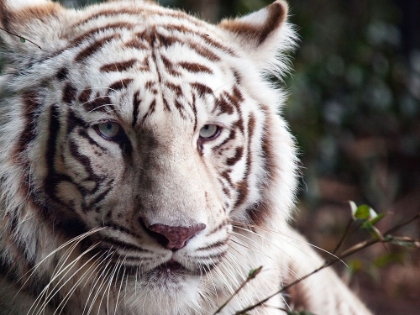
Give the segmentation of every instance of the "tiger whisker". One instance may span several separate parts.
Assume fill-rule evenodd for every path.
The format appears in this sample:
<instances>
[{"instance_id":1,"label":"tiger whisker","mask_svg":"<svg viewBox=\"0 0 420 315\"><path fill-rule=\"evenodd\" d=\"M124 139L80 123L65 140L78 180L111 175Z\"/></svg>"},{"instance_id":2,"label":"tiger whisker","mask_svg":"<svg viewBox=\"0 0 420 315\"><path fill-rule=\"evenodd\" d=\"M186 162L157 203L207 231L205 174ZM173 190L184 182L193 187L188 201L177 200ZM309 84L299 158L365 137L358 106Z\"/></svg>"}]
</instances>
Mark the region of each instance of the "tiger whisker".
<instances>
[{"instance_id":1,"label":"tiger whisker","mask_svg":"<svg viewBox=\"0 0 420 315\"><path fill-rule=\"evenodd\" d=\"M287 272L291 275L296 279L299 279L300 277L297 272L293 270L286 266L285 265ZM257 248L252 250L256 251L255 250L259 253L262 254L268 258L269 258L276 262L276 260L270 256L269 256L265 253L260 251L258 246L255 247ZM291 259L293 259L289 254L280 247L279 246L275 246L279 249L288 257ZM237 242L234 243L241 246L244 246L244 244ZM236 233L236 235L240 236L245 237L245 236L239 233ZM295 261L298 266L301 266L299 262L297 261ZM251 241L255 244L255 240L249 239ZM250 245L254 247L254 244L248 243L248 245ZM302 251L301 251L302 253L306 254L308 254ZM247 247L245 247L249 249L251 248Z\"/></svg>"},{"instance_id":2,"label":"tiger whisker","mask_svg":"<svg viewBox=\"0 0 420 315\"><path fill-rule=\"evenodd\" d=\"M95 246L88 248L88 250L80 255L74 260L69 264L66 264L71 255L78 245L83 239L84 238L80 238L69 247L60 259L57 265L54 269L50 278L49 284L45 287L46 291L42 294L45 296L45 299L48 299L50 286L55 280L56 278L60 277L60 275L64 273L64 276L67 275L80 258L87 252L91 250ZM54 291L59 285L61 281L61 280L51 289ZM54 292L53 296L56 294ZM59 290L55 291L58 292Z\"/></svg>"},{"instance_id":3,"label":"tiger whisker","mask_svg":"<svg viewBox=\"0 0 420 315\"><path fill-rule=\"evenodd\" d=\"M61 250L67 246L68 246L77 241L79 242L83 239L105 228L97 228L89 231L76 237L71 239L60 246L54 250L45 257L27 272L21 276L18 280L22 280L23 278L27 276L26 280L22 285L20 289L16 294L17 295L25 286L30 279L34 274L39 267L49 258L53 255Z\"/></svg>"},{"instance_id":4,"label":"tiger whisker","mask_svg":"<svg viewBox=\"0 0 420 315\"><path fill-rule=\"evenodd\" d=\"M254 235L261 236L264 240L269 242L271 243L284 253L287 256L291 259L293 259L297 265L297 267L298 265L301 269L302 267L300 262L295 260L285 251L279 246L273 243L268 239L263 237L257 233L247 230L249 232ZM295 271L286 266L286 269L290 275L294 277L296 279L300 279L301 277L301 275L300 275ZM302 253L311 258L316 262L317 262L315 259L308 255L309 254L303 251L303 250L296 246L293 246ZM310 287L310 284L304 282L304 285ZM243 236L245 236L239 233L236 233L238 235ZM268 257L265 253L261 253L267 256ZM291 245L290 243L287 244ZM347 266L345 263L344 264Z\"/></svg>"},{"instance_id":5,"label":"tiger whisker","mask_svg":"<svg viewBox=\"0 0 420 315\"><path fill-rule=\"evenodd\" d=\"M110 310L110 295L112 286L114 283L114 276L115 278L120 267L120 264L119 259L112 269L112 273L111 273L107 284L104 293L104 297L106 293L106 306L107 310Z\"/></svg>"},{"instance_id":6,"label":"tiger whisker","mask_svg":"<svg viewBox=\"0 0 420 315\"><path fill-rule=\"evenodd\" d=\"M38 308L38 304L40 308L42 304L40 304L41 299L44 295L45 298L43 299L47 299L47 296L49 296L48 289L49 291L50 286L54 280L54 275L56 275L56 273L57 267L61 264L58 264L58 265L53 272L49 282L47 286L43 289L39 296L36 298L28 312L36 312L34 311ZM74 243L70 248L66 250L66 253L70 252L74 250ZM79 243L85 236L81 237L75 238ZM70 240L73 242L74 240L75 239ZM67 259L66 257L65 262ZM60 258L63 259L63 258L64 257ZM42 262L46 260L41 261ZM68 267L64 268L67 269L67 268ZM59 269L60 270L61 266Z\"/></svg>"},{"instance_id":7,"label":"tiger whisker","mask_svg":"<svg viewBox=\"0 0 420 315\"><path fill-rule=\"evenodd\" d=\"M276 260L266 253L262 252L259 248L260 248L257 243L257 241L252 239L253 238L248 237L245 235L240 233L232 232L232 236L233 235L236 237L242 237L242 238L247 240L252 243L247 243L248 246L252 246L252 250L259 253L264 255L264 256L273 260ZM239 245L241 245L248 249L251 249L251 247L247 247L245 244L239 243L239 239L237 239L236 242L233 240L232 241Z\"/></svg>"},{"instance_id":8,"label":"tiger whisker","mask_svg":"<svg viewBox=\"0 0 420 315\"><path fill-rule=\"evenodd\" d=\"M317 262L317 260L312 257L305 252L297 246L293 245L292 242L295 241L300 242L307 245L315 248L330 255L331 256L337 259L339 259L339 257L332 253L328 251L310 243L299 239L293 238L294 237L279 232L273 231L268 231L277 234L278 236L285 237L291 240L292 241L287 244L291 245L306 255L310 258L315 262ZM240 226L235 226L235 227L244 231L246 231L261 238L277 247L278 249L282 249L279 246L274 243L269 239L257 233L247 229ZM341 262L347 267L349 266L341 259L340 258L340 262ZM264 229L261 230L265 231Z\"/></svg>"},{"instance_id":9,"label":"tiger whisker","mask_svg":"<svg viewBox=\"0 0 420 315\"><path fill-rule=\"evenodd\" d=\"M339 259L339 257L333 253L309 242L302 240L294 238L292 236L284 234L278 231L268 229L260 227L256 225L247 224L243 224L239 222L233 222L233 226L240 229L245 230L256 235L260 236L259 234L245 228L245 227L249 227L259 229L265 232L277 234L279 236L288 238L294 241L300 242L307 245L315 248L333 257L334 258ZM347 268L348 266L344 261L340 259L340 262L344 264Z\"/></svg>"},{"instance_id":10,"label":"tiger whisker","mask_svg":"<svg viewBox=\"0 0 420 315\"><path fill-rule=\"evenodd\" d=\"M96 245L92 245L86 250L82 253L65 268L52 278L50 280L49 284L51 284L61 275L64 270L69 269L63 275L52 289L52 293L48 293L48 290L50 285L47 285L45 289L47 290L45 296L44 301L41 308L37 313L37 315L40 314L57 293L74 277L88 262L86 262L80 267L75 271L72 274L66 281L59 286L62 281L66 275L70 272L72 267L76 265L83 256L92 250L96 247ZM92 258L91 257L88 261L92 260Z\"/></svg>"},{"instance_id":11,"label":"tiger whisker","mask_svg":"<svg viewBox=\"0 0 420 315\"><path fill-rule=\"evenodd\" d=\"M102 272L97 275L97 278L94 283L91 287L82 315L85 314L86 309L89 302L90 301L90 305L87 314L90 314L93 308L93 306L97 299L99 294L102 292L102 288L105 283L105 282L108 277L108 268L111 264L111 260L110 257L112 257L113 253L110 249L106 252L106 256L98 265L99 268L104 262L106 262L104 267L102 270ZM99 312L101 308L103 297L103 295L98 306L97 313L99 315ZM96 291L92 299L93 300L90 300L94 290L96 290ZM99 286L97 287L98 282Z\"/></svg>"},{"instance_id":12,"label":"tiger whisker","mask_svg":"<svg viewBox=\"0 0 420 315\"><path fill-rule=\"evenodd\" d=\"M120 298L121 289L122 289L123 280L120 280L120 284L117 295L116 300L114 311L114 315L116 315L118 305ZM121 279L124 279L125 274L126 270L125 266L124 268L124 263L126 259L126 257L125 256L122 262L120 262L120 267L122 267L123 271L123 273ZM116 271L119 272L119 271L120 270Z\"/></svg>"},{"instance_id":13,"label":"tiger whisker","mask_svg":"<svg viewBox=\"0 0 420 315\"><path fill-rule=\"evenodd\" d=\"M109 106L113 106L117 109L119 108L117 107L118 105L110 103L106 103L108 104L101 104L101 105L96 107L93 109L88 111L88 113L92 113L93 112L101 109L102 108Z\"/></svg>"},{"instance_id":14,"label":"tiger whisker","mask_svg":"<svg viewBox=\"0 0 420 315\"><path fill-rule=\"evenodd\" d=\"M63 299L57 307L54 313L52 314L54 315L56 314L58 310L60 310L58 314L59 315L61 314L64 309L65 306L70 299L72 295L78 287L80 283L84 280L87 275L89 280L93 273L89 273L91 269L95 270L98 266L94 264L91 264L83 273L79 278L73 285L71 289L68 292L63 298ZM73 273L76 274L86 265L94 259L99 255L100 257L99 253L96 253L88 260L76 271Z\"/></svg>"}]
</instances>

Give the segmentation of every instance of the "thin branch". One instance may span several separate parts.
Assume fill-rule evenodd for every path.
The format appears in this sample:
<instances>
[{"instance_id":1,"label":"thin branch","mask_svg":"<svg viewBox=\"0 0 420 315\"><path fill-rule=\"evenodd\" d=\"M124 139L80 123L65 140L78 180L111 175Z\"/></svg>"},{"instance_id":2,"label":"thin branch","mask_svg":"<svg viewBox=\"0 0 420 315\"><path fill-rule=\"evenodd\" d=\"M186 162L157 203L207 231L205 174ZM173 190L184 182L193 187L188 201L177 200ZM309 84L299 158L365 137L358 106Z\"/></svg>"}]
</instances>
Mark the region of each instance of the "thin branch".
<instances>
[{"instance_id":1,"label":"thin branch","mask_svg":"<svg viewBox=\"0 0 420 315\"><path fill-rule=\"evenodd\" d=\"M247 283L253 279L259 274L263 267L264 266L261 266L255 269L252 269L249 273L247 278L237 289L227 300L227 301L220 306L215 312L213 315L215 315L221 312L224 307L244 288Z\"/></svg>"},{"instance_id":2,"label":"thin branch","mask_svg":"<svg viewBox=\"0 0 420 315\"><path fill-rule=\"evenodd\" d=\"M332 252L333 254L337 254L336 253L343 243L350 231L350 229L354 221L353 219L350 219L345 229L345 231L343 235L338 243Z\"/></svg>"},{"instance_id":3,"label":"thin branch","mask_svg":"<svg viewBox=\"0 0 420 315\"><path fill-rule=\"evenodd\" d=\"M249 311L254 309L260 306L276 295L281 293L316 273L355 253L372 245L379 242L392 242L394 238L390 237L389 238L385 237L384 239L372 239L361 242L342 252L340 256L331 260L327 261L322 265L308 274L298 279L283 287L274 293L253 305L241 310L234 313L234 315L242 315ZM386 236L392 233L414 221L420 217L420 212L411 218L395 226L383 234ZM418 240L414 239L409 239L409 241L414 243L415 246Z\"/></svg>"},{"instance_id":4,"label":"thin branch","mask_svg":"<svg viewBox=\"0 0 420 315\"><path fill-rule=\"evenodd\" d=\"M0 26L0 30L2 30L11 35L14 36L18 37L20 40L20 41L24 43L26 41L27 41L32 44L36 46L41 50L42 50L41 46L30 40L22 36L7 30L1 27Z\"/></svg>"},{"instance_id":5,"label":"thin branch","mask_svg":"<svg viewBox=\"0 0 420 315\"><path fill-rule=\"evenodd\" d=\"M396 231L402 227L403 227L420 218L420 212L416 214L416 215L409 219L395 226L389 230L385 233L384 234L384 235L392 233Z\"/></svg>"}]
</instances>

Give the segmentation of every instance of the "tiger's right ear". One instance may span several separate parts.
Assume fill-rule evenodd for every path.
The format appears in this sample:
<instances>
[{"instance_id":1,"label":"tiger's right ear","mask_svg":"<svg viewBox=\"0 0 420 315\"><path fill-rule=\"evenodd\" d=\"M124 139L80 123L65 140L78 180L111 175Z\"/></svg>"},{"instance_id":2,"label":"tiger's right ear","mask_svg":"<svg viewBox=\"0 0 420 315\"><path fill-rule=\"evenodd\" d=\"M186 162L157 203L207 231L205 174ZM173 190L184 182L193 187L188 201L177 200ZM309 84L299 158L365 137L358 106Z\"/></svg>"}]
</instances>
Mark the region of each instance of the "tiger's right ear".
<instances>
[{"instance_id":1,"label":"tiger's right ear","mask_svg":"<svg viewBox=\"0 0 420 315\"><path fill-rule=\"evenodd\" d=\"M48 51L56 40L56 36L63 27L60 21L61 13L63 9L60 4L52 2L48 0L0 0L0 38L5 43L7 51L19 54L27 54L42 50Z\"/></svg>"},{"instance_id":2,"label":"tiger's right ear","mask_svg":"<svg viewBox=\"0 0 420 315\"><path fill-rule=\"evenodd\" d=\"M242 51L246 53L261 69L266 70L275 65L280 72L286 68L285 64L278 61L279 53L292 49L295 45L296 35L291 25L287 22L288 6L285 0L277 0L263 9L240 18L222 20L218 26L227 32L229 39L239 45Z\"/></svg>"}]
</instances>

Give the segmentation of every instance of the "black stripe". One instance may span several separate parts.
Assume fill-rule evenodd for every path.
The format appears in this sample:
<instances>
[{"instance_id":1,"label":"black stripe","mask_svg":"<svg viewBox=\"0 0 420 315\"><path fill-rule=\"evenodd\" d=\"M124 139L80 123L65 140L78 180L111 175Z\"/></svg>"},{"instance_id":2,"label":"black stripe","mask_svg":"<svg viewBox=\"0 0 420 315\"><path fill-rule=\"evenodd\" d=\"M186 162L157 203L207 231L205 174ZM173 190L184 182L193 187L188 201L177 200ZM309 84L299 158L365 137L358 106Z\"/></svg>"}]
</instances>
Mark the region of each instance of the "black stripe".
<instances>
[{"instance_id":1,"label":"black stripe","mask_svg":"<svg viewBox=\"0 0 420 315\"><path fill-rule=\"evenodd\" d=\"M67 78L68 74L68 69L66 68L62 68L57 72L56 76L59 81L63 81Z\"/></svg>"},{"instance_id":2,"label":"black stripe","mask_svg":"<svg viewBox=\"0 0 420 315\"><path fill-rule=\"evenodd\" d=\"M151 251L135 245L133 244L127 243L123 241L114 239L109 237L104 237L103 239L102 237L102 242L107 243L120 249L137 251L138 252L146 252L150 253Z\"/></svg>"},{"instance_id":3,"label":"black stripe","mask_svg":"<svg viewBox=\"0 0 420 315\"><path fill-rule=\"evenodd\" d=\"M95 146L103 152L101 153L105 153L109 151L108 150L100 145L92 138L90 136L86 131L86 130L82 128L78 130L78 135L82 137L88 141L91 146Z\"/></svg>"},{"instance_id":4,"label":"black stripe","mask_svg":"<svg viewBox=\"0 0 420 315\"><path fill-rule=\"evenodd\" d=\"M48 170L48 174L44 181L44 186L46 191L51 195L55 195L57 182L55 174L55 159L57 148L57 142L60 129L59 114L57 105L52 105L50 109L49 121L48 132L48 138L46 150L46 165Z\"/></svg>"},{"instance_id":5,"label":"black stripe","mask_svg":"<svg viewBox=\"0 0 420 315\"><path fill-rule=\"evenodd\" d=\"M97 196L93 201L88 204L85 204L85 202L82 206L82 210L85 212L94 211L95 209L95 205L102 201L109 193L113 188L113 180L111 180L110 183L107 184L108 188Z\"/></svg>"},{"instance_id":6,"label":"black stripe","mask_svg":"<svg viewBox=\"0 0 420 315\"><path fill-rule=\"evenodd\" d=\"M76 99L76 95L77 91L71 83L67 82L64 88L63 92L62 101L65 103L70 104Z\"/></svg>"},{"instance_id":7,"label":"black stripe","mask_svg":"<svg viewBox=\"0 0 420 315\"><path fill-rule=\"evenodd\" d=\"M95 173L92 168L90 158L82 154L78 151L78 145L73 141L71 141L69 145L70 152L73 157L78 161L79 161L81 166L84 167L85 170L88 174L87 178L84 179L84 181L94 182L95 186L91 189L86 188L82 186L78 185L77 186L81 192L84 197L88 194L92 194L96 192L98 190L100 181L103 181L103 178L95 174Z\"/></svg>"},{"instance_id":8,"label":"black stripe","mask_svg":"<svg viewBox=\"0 0 420 315\"><path fill-rule=\"evenodd\" d=\"M133 129L134 127L137 122L141 100L139 96L140 92L138 91L134 94L133 101L133 113L132 115L133 117L132 124Z\"/></svg>"},{"instance_id":9,"label":"black stripe","mask_svg":"<svg viewBox=\"0 0 420 315\"><path fill-rule=\"evenodd\" d=\"M105 45L111 41L115 39L120 38L120 34L113 34L109 36L107 36L96 41L92 44L87 47L80 52L78 54L75 58L74 60L77 62L81 62L88 58L99 50Z\"/></svg>"},{"instance_id":10,"label":"black stripe","mask_svg":"<svg viewBox=\"0 0 420 315\"><path fill-rule=\"evenodd\" d=\"M114 223L110 223L103 226L105 227L114 230L124 233L128 234L139 239L142 239L142 236L137 234L136 234L130 230L125 227L119 225Z\"/></svg>"},{"instance_id":11,"label":"black stripe","mask_svg":"<svg viewBox=\"0 0 420 315\"><path fill-rule=\"evenodd\" d=\"M197 126L198 122L197 114L196 99L196 97L194 93L193 92L192 97L192 102L191 106L193 111L194 119L194 132L198 131L197 130Z\"/></svg>"},{"instance_id":12,"label":"black stripe","mask_svg":"<svg viewBox=\"0 0 420 315\"><path fill-rule=\"evenodd\" d=\"M106 112L110 109L113 110L113 106L108 106L112 104L110 97L107 96L103 97L96 95L96 96L92 101L82 104L83 108L87 111L94 111L98 110L99 111Z\"/></svg>"},{"instance_id":13,"label":"black stripe","mask_svg":"<svg viewBox=\"0 0 420 315\"><path fill-rule=\"evenodd\" d=\"M137 61L137 59L134 59L134 58L127 61L124 61L113 63L108 64L101 66L100 71L103 72L119 72L126 71L132 67Z\"/></svg>"},{"instance_id":14,"label":"black stripe","mask_svg":"<svg viewBox=\"0 0 420 315\"><path fill-rule=\"evenodd\" d=\"M19 138L18 145L16 151L17 155L21 153L26 149L30 142L31 142L35 139L36 135L37 124L39 115L39 109L42 105L40 101L39 96L35 91L29 91L23 95L24 113L25 123L25 127ZM18 160L20 160L21 156L18 156Z\"/></svg>"},{"instance_id":15,"label":"black stripe","mask_svg":"<svg viewBox=\"0 0 420 315\"><path fill-rule=\"evenodd\" d=\"M109 88L110 92L120 90L125 88L134 80L132 79L128 78L116 82L110 85Z\"/></svg>"},{"instance_id":16,"label":"black stripe","mask_svg":"<svg viewBox=\"0 0 420 315\"><path fill-rule=\"evenodd\" d=\"M238 185L238 198L235 204L235 207L242 205L246 200L249 194L249 183L248 183L253 161L252 162L251 147L254 134L255 124L255 117L251 114L249 118L248 125L248 142L246 162L246 171L243 179Z\"/></svg>"},{"instance_id":17,"label":"black stripe","mask_svg":"<svg viewBox=\"0 0 420 315\"><path fill-rule=\"evenodd\" d=\"M89 39L90 38L106 32L112 30L116 32L123 28L126 29L132 29L135 25L125 22L114 22L116 23L107 24L107 25L88 30L88 31L77 37L71 41L70 45L71 47L78 46Z\"/></svg>"}]
</instances>

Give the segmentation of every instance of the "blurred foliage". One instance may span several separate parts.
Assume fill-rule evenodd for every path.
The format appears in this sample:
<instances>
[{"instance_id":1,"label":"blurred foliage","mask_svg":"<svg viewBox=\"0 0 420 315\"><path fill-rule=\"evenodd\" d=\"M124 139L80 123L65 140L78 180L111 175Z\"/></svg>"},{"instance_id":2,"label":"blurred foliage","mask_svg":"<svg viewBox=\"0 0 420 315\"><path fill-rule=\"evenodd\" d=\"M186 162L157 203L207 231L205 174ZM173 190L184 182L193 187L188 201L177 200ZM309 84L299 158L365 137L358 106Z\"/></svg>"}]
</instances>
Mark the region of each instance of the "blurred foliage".
<instances>
[{"instance_id":1,"label":"blurred foliage","mask_svg":"<svg viewBox=\"0 0 420 315\"><path fill-rule=\"evenodd\" d=\"M420 64L420 52L412 51L412 65L402 53L402 36L397 26L402 16L397 7L390 1L313 1L311 8L316 7L316 18L312 9L304 5L304 0L294 0L295 13L294 20L301 30L302 43L295 60L295 73L289 82L291 89L291 99L286 111L303 152L303 163L309 170L307 180L328 176L355 185L360 192L359 197L375 207L384 210L413 187L420 184L419 156L420 152L420 106L420 72L414 68Z\"/></svg>"}]
</instances>

